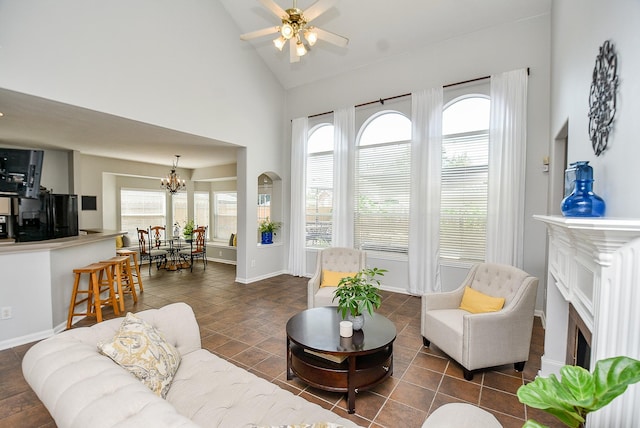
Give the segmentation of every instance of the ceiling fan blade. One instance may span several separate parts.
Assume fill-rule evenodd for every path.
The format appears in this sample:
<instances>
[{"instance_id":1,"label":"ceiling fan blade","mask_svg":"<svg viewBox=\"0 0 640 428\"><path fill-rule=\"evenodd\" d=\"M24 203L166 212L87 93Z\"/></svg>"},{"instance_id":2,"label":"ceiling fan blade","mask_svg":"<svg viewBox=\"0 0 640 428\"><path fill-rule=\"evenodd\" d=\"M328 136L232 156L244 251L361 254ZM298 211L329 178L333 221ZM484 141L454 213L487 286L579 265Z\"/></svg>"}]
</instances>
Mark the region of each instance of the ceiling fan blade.
<instances>
[{"instance_id":1,"label":"ceiling fan blade","mask_svg":"<svg viewBox=\"0 0 640 428\"><path fill-rule=\"evenodd\" d=\"M303 11L303 15L308 22L309 22L316 18L327 10L334 6L337 2L337 0L318 0L305 10Z\"/></svg>"},{"instance_id":2,"label":"ceiling fan blade","mask_svg":"<svg viewBox=\"0 0 640 428\"><path fill-rule=\"evenodd\" d=\"M262 5L269 10L279 18L282 19L288 19L289 16L288 13L272 0L259 0Z\"/></svg>"},{"instance_id":3,"label":"ceiling fan blade","mask_svg":"<svg viewBox=\"0 0 640 428\"><path fill-rule=\"evenodd\" d=\"M240 39L245 41L248 40L261 37L268 35L279 33L280 29L280 28L276 26L277 27L270 27L259 30L258 30L240 35Z\"/></svg>"},{"instance_id":4,"label":"ceiling fan blade","mask_svg":"<svg viewBox=\"0 0 640 428\"><path fill-rule=\"evenodd\" d=\"M331 32L322 29L314 26L314 30L317 34L319 39L323 40L330 43L340 47L345 47L349 44L349 39Z\"/></svg>"},{"instance_id":5,"label":"ceiling fan blade","mask_svg":"<svg viewBox=\"0 0 640 428\"><path fill-rule=\"evenodd\" d=\"M289 43L290 63L295 63L300 61L300 57L297 55L296 50L296 42L295 38L290 38Z\"/></svg>"}]
</instances>

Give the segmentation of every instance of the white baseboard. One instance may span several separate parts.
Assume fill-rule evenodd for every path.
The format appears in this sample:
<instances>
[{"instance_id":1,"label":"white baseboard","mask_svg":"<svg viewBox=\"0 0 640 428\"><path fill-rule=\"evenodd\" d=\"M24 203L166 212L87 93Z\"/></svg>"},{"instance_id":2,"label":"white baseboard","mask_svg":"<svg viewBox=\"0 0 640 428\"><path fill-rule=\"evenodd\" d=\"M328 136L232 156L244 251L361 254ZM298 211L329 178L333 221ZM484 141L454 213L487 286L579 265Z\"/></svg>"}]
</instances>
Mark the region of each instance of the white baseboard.
<instances>
[{"instance_id":1,"label":"white baseboard","mask_svg":"<svg viewBox=\"0 0 640 428\"><path fill-rule=\"evenodd\" d=\"M547 358L543 355L541 358L541 368L538 372L538 376L548 377L550 374L554 374L559 375L560 369L567 364L563 361L558 361Z\"/></svg>"},{"instance_id":2,"label":"white baseboard","mask_svg":"<svg viewBox=\"0 0 640 428\"><path fill-rule=\"evenodd\" d=\"M52 329L42 331L23 336L17 337L2 341L0 341L0 351L33 342L41 340L53 336L56 332ZM66 321L65 326L66 328Z\"/></svg>"},{"instance_id":3,"label":"white baseboard","mask_svg":"<svg viewBox=\"0 0 640 428\"><path fill-rule=\"evenodd\" d=\"M232 265L236 265L237 264L236 261L226 259L222 259L207 257L207 261L209 261L219 263Z\"/></svg>"},{"instance_id":4,"label":"white baseboard","mask_svg":"<svg viewBox=\"0 0 640 428\"><path fill-rule=\"evenodd\" d=\"M261 276L250 278L243 278L237 277L236 276L235 281L242 284L248 284L262 280L267 279L287 273L285 270L281 271L267 274Z\"/></svg>"}]
</instances>

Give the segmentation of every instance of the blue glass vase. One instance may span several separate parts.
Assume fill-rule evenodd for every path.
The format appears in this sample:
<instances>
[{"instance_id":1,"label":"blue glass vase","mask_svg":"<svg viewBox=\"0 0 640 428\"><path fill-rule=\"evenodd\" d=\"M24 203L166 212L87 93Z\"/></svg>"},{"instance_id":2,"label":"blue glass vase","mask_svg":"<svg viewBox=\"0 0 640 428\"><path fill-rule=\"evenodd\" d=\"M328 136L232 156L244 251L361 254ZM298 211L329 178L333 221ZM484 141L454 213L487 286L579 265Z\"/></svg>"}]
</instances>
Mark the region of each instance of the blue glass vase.
<instances>
[{"instance_id":1,"label":"blue glass vase","mask_svg":"<svg viewBox=\"0 0 640 428\"><path fill-rule=\"evenodd\" d=\"M569 217L602 217L605 213L605 204L604 200L592 192L593 182L593 171L592 167L588 165L588 161L581 161L570 164L570 167L575 171L574 190L570 195L563 199L561 206L562 215Z\"/></svg>"}]
</instances>

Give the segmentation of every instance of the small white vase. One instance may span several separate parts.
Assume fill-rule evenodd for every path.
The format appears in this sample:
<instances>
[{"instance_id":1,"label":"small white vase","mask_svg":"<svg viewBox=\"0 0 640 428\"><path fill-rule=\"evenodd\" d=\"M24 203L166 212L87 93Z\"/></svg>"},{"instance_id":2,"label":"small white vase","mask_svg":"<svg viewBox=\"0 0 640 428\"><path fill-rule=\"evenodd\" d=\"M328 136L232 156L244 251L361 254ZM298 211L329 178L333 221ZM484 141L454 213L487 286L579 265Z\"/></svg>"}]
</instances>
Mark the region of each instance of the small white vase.
<instances>
[{"instance_id":1,"label":"small white vase","mask_svg":"<svg viewBox=\"0 0 640 428\"><path fill-rule=\"evenodd\" d=\"M352 316L351 314L347 314L347 319L352 322L353 326L353 330L356 331L361 330L364 324L364 315L361 314L356 316Z\"/></svg>"}]
</instances>

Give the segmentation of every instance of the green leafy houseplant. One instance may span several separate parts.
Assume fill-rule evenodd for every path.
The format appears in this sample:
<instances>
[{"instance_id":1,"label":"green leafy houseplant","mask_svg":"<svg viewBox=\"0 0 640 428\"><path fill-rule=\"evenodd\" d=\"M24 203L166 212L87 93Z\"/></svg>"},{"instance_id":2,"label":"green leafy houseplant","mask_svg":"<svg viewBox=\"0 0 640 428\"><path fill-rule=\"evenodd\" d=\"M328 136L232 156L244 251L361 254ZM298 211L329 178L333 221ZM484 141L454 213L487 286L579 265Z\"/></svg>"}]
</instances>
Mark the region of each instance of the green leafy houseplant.
<instances>
[{"instance_id":1,"label":"green leafy houseplant","mask_svg":"<svg viewBox=\"0 0 640 428\"><path fill-rule=\"evenodd\" d=\"M280 222L276 222L270 221L269 217L266 218L266 219L262 221L259 225L259 231L262 232L272 232L272 233L280 229L281 225L281 223Z\"/></svg>"},{"instance_id":2,"label":"green leafy houseplant","mask_svg":"<svg viewBox=\"0 0 640 428\"><path fill-rule=\"evenodd\" d=\"M371 268L373 269L363 269L353 276L342 278L339 283L337 288L334 292L333 302L338 298L338 304L337 311L341 313L343 319L349 314L354 317L363 314L365 310L372 316L374 309L380 308L381 302L381 297L379 291L380 281L374 277L379 276L384 276L386 269Z\"/></svg>"},{"instance_id":3,"label":"green leafy houseplant","mask_svg":"<svg viewBox=\"0 0 640 428\"><path fill-rule=\"evenodd\" d=\"M553 415L569 427L576 428L584 426L587 414L605 406L618 396L625 392L628 386L640 381L640 361L624 356L619 356L598 361L595 366L593 374L581 367L566 365L560 371L561 381L553 374L547 378L538 377L532 382L519 388L517 394L520 401L527 406L543 410ZM540 428L545 426L533 420L528 420L522 428Z\"/></svg>"},{"instance_id":4,"label":"green leafy houseplant","mask_svg":"<svg viewBox=\"0 0 640 428\"><path fill-rule=\"evenodd\" d=\"M190 221L187 221L183 229L183 234L186 240L187 239L192 239L193 233L194 227L195 229L195 224L193 220L188 220Z\"/></svg>"}]
</instances>

